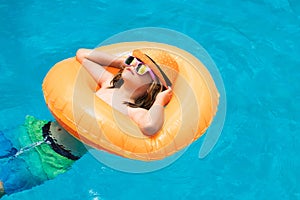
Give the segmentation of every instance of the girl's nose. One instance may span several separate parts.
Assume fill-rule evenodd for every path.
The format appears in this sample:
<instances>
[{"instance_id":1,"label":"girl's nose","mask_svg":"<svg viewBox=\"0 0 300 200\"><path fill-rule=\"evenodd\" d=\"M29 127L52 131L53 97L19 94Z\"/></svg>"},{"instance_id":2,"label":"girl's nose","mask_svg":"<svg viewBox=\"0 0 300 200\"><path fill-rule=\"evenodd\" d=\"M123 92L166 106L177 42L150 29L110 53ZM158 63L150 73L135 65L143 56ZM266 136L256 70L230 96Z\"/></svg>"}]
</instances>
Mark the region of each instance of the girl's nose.
<instances>
[{"instance_id":1,"label":"girl's nose","mask_svg":"<svg viewBox=\"0 0 300 200\"><path fill-rule=\"evenodd\" d=\"M138 63L138 62L135 58L131 63L130 65L134 67L136 67Z\"/></svg>"}]
</instances>

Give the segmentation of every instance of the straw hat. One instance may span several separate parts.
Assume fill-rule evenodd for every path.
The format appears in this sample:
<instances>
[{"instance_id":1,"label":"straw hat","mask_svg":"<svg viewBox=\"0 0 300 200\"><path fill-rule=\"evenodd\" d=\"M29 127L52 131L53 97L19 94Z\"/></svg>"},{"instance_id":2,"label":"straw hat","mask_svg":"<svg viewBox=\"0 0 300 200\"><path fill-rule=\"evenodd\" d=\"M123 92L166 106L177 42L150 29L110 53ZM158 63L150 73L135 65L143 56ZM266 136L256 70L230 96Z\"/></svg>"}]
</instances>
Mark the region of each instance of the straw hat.
<instances>
[{"instance_id":1,"label":"straw hat","mask_svg":"<svg viewBox=\"0 0 300 200\"><path fill-rule=\"evenodd\" d=\"M178 69L178 65L174 58L166 52L162 50L156 49L145 48L143 49L137 49L133 51L133 56L137 58L143 62L145 64L151 68L151 69L158 78L163 85L164 87L168 88L168 86L172 86L172 84L174 84L177 77L179 71Z\"/></svg>"}]
</instances>

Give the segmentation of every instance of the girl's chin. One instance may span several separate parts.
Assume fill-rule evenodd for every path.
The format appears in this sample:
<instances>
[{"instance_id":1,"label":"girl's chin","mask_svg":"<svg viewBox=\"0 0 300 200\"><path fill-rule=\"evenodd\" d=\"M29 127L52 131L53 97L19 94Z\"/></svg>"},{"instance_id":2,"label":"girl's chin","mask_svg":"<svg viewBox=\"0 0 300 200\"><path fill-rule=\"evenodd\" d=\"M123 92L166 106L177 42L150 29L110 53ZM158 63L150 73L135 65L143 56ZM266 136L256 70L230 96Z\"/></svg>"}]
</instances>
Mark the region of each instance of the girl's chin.
<instances>
[{"instance_id":1,"label":"girl's chin","mask_svg":"<svg viewBox=\"0 0 300 200\"><path fill-rule=\"evenodd\" d=\"M130 80L133 78L131 77L130 76L126 74L124 76L122 73L122 78L124 82L129 82L127 81L132 82Z\"/></svg>"}]
</instances>

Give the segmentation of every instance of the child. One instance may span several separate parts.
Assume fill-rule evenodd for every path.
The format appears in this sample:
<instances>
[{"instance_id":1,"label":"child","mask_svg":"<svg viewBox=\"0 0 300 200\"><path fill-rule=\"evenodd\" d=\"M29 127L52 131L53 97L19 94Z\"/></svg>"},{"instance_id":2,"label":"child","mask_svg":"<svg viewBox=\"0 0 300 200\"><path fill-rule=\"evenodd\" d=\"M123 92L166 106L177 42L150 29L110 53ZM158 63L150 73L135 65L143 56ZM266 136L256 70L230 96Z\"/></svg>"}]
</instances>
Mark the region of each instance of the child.
<instances>
[{"instance_id":1,"label":"child","mask_svg":"<svg viewBox=\"0 0 300 200\"><path fill-rule=\"evenodd\" d=\"M176 70L178 70L177 64L170 56L159 50L152 51L151 49L137 50L133 51L132 56L128 56L125 60L117 57L97 50L83 49L79 49L77 52L77 59L98 83L101 87L95 94L115 109L130 117L138 126L145 135L152 136L160 130L164 122L164 106L166 106L172 97L172 91L171 86L174 82L176 78ZM115 67L120 69L119 73L115 75L106 70L105 66ZM150 56L155 55L156 62ZM170 70L169 64L171 64L174 70Z\"/></svg>"}]
</instances>

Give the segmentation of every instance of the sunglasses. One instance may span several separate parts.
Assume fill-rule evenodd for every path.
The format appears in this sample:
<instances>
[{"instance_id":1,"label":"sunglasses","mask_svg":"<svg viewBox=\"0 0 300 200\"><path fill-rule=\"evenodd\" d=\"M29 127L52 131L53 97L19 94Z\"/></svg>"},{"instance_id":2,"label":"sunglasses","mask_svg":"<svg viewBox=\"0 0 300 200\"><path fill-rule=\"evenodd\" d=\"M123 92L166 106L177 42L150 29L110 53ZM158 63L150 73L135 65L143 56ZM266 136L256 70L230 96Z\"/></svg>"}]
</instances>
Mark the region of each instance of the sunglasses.
<instances>
[{"instance_id":1,"label":"sunglasses","mask_svg":"<svg viewBox=\"0 0 300 200\"><path fill-rule=\"evenodd\" d=\"M143 75L147 73L148 71L150 75L153 81L154 80L155 82L156 78L156 77L154 73L149 67L139 60L133 56L129 56L124 62L126 63L124 64L130 65L134 64L135 66L134 68L138 75ZM135 61L135 63L132 62Z\"/></svg>"}]
</instances>

